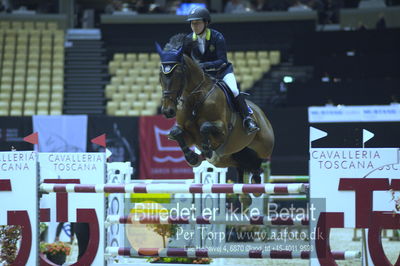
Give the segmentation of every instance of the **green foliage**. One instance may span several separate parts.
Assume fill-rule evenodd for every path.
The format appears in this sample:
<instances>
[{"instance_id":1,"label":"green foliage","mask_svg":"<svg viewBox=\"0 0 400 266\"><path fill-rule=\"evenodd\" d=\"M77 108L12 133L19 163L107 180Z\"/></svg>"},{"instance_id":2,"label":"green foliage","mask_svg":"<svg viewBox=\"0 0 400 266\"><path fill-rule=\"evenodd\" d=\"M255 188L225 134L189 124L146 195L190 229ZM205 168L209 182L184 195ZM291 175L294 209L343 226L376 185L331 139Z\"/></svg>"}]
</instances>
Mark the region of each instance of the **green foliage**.
<instances>
[{"instance_id":1,"label":"green foliage","mask_svg":"<svg viewBox=\"0 0 400 266\"><path fill-rule=\"evenodd\" d=\"M13 263L16 257L17 253L17 244L18 242L21 237L21 227L19 226L0 226L0 240L1 244L0 257L0 261L7 262L5 263L9 264Z\"/></svg>"},{"instance_id":2,"label":"green foliage","mask_svg":"<svg viewBox=\"0 0 400 266\"><path fill-rule=\"evenodd\" d=\"M166 239L175 235L179 227L179 225L173 224L147 224L146 227L153 230L156 233L160 235L163 239L163 247L166 248Z\"/></svg>"},{"instance_id":3,"label":"green foliage","mask_svg":"<svg viewBox=\"0 0 400 266\"><path fill-rule=\"evenodd\" d=\"M46 223L41 222L40 225L40 234L41 234L45 231L46 231L48 227Z\"/></svg>"},{"instance_id":4,"label":"green foliage","mask_svg":"<svg viewBox=\"0 0 400 266\"><path fill-rule=\"evenodd\" d=\"M396 191L391 190L392 198L393 202L394 200L395 207L395 211L400 211L400 196L397 196L395 192Z\"/></svg>"},{"instance_id":5,"label":"green foliage","mask_svg":"<svg viewBox=\"0 0 400 266\"><path fill-rule=\"evenodd\" d=\"M152 258L149 258L147 261L151 263L171 263L190 264L210 264L212 261L212 259L208 258L187 258L165 257L156 257Z\"/></svg>"}]
</instances>

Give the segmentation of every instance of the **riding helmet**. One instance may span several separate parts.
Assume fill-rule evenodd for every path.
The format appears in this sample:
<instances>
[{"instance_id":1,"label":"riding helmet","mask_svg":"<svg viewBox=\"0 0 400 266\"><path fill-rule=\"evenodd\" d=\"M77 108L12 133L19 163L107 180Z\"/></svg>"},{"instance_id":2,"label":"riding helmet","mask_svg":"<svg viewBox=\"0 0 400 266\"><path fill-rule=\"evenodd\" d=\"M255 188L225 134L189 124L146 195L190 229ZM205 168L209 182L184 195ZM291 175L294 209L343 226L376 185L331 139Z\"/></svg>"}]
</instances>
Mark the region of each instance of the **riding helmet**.
<instances>
[{"instance_id":1,"label":"riding helmet","mask_svg":"<svg viewBox=\"0 0 400 266\"><path fill-rule=\"evenodd\" d=\"M200 7L196 7L198 8L195 8L190 11L186 21L201 20L202 20L209 23L211 22L211 17L209 12L208 9Z\"/></svg>"}]
</instances>

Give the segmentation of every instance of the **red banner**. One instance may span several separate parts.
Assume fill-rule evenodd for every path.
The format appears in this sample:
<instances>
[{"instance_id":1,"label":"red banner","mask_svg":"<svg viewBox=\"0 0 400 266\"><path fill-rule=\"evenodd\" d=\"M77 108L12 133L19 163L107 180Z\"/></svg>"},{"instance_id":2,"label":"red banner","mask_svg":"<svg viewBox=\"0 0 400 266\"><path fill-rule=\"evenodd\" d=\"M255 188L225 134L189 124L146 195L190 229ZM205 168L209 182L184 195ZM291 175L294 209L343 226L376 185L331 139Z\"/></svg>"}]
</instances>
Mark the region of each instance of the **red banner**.
<instances>
[{"instance_id":1,"label":"red banner","mask_svg":"<svg viewBox=\"0 0 400 266\"><path fill-rule=\"evenodd\" d=\"M171 128L175 125L175 120L169 118L168 120L161 116L147 116L143 117L140 117L139 123L140 135L140 166L139 179L191 179L194 175L191 167L189 167L179 146L175 141L168 140L168 134Z\"/></svg>"}]
</instances>

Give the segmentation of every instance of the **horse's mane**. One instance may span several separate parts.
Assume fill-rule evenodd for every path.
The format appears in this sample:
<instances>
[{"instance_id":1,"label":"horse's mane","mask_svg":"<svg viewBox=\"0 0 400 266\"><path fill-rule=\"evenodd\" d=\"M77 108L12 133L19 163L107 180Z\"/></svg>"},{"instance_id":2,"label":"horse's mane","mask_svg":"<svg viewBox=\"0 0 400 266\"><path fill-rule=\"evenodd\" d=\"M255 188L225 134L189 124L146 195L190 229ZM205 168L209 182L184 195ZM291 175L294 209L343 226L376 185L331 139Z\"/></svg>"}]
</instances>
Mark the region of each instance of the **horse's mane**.
<instances>
[{"instance_id":1,"label":"horse's mane","mask_svg":"<svg viewBox=\"0 0 400 266\"><path fill-rule=\"evenodd\" d=\"M170 38L168 43L165 45L164 50L165 51L171 51L180 49L183 45L186 34L182 33L180 33L175 35Z\"/></svg>"},{"instance_id":2,"label":"horse's mane","mask_svg":"<svg viewBox=\"0 0 400 266\"><path fill-rule=\"evenodd\" d=\"M166 52L172 51L176 51L180 49L183 46L184 42L185 39L187 35L183 33L179 33L174 35L169 39L169 41L165 46L163 50ZM196 66L202 71L199 67L199 62L189 56L184 55L184 58L186 58ZM206 75L208 76L207 72Z\"/></svg>"}]
</instances>

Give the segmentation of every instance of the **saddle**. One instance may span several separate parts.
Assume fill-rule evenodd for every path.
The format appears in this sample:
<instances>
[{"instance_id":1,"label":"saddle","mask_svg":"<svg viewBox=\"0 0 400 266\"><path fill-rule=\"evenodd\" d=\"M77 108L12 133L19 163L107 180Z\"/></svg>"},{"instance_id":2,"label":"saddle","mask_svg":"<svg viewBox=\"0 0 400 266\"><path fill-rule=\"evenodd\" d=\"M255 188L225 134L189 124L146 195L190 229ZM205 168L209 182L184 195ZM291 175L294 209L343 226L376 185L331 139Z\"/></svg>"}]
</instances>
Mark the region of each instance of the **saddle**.
<instances>
[{"instance_id":1,"label":"saddle","mask_svg":"<svg viewBox=\"0 0 400 266\"><path fill-rule=\"evenodd\" d=\"M236 105L234 104L235 98L232 92L226 83L222 80L218 80L216 83L217 86L222 90L225 95L225 97L227 101L229 107L232 111L237 112Z\"/></svg>"},{"instance_id":2,"label":"saddle","mask_svg":"<svg viewBox=\"0 0 400 266\"><path fill-rule=\"evenodd\" d=\"M219 88L224 92L229 108L234 112L238 112L237 107L234 103L235 103L235 97L227 84L222 80L218 80L216 83ZM253 111L249 105L248 107L250 115L253 114ZM249 94L245 93L243 94L247 94L247 95ZM240 93L242 93L241 91Z\"/></svg>"}]
</instances>

